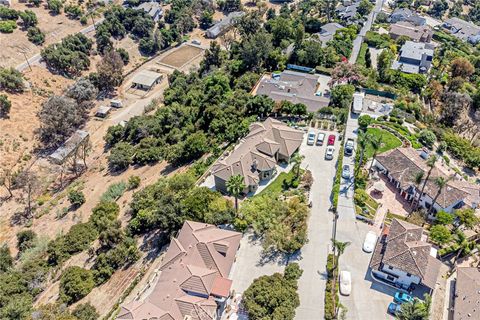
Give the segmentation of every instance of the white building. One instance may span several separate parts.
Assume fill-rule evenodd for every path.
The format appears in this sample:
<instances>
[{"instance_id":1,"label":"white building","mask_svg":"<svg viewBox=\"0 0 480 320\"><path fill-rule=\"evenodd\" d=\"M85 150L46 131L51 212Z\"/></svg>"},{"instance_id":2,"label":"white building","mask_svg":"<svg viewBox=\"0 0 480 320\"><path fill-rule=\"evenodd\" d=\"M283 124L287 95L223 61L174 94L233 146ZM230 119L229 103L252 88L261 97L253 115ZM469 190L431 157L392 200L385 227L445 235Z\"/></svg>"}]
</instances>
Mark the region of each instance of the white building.
<instances>
[{"instance_id":1,"label":"white building","mask_svg":"<svg viewBox=\"0 0 480 320\"><path fill-rule=\"evenodd\" d=\"M405 290L411 290L416 286L424 286L431 291L435 288L441 262L436 259L436 250L432 248L430 244L424 241L423 232L423 228L400 220L394 219L390 226L385 226L381 236L377 243L371 259L370 266L372 276L376 279Z\"/></svg>"}]
</instances>

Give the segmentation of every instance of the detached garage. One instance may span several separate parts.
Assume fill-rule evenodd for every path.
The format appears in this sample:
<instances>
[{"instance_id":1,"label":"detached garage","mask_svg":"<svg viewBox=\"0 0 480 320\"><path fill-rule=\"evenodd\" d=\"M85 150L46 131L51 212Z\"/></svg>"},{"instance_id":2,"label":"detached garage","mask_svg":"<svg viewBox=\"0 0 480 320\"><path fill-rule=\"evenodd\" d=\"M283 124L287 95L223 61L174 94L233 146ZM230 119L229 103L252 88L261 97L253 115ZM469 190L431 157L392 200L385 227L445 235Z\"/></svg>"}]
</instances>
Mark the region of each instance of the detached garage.
<instances>
[{"instance_id":1,"label":"detached garage","mask_svg":"<svg viewBox=\"0 0 480 320\"><path fill-rule=\"evenodd\" d=\"M132 81L132 87L139 89L146 90L148 91L161 81L163 76L159 73L147 70L142 70L137 73L134 77Z\"/></svg>"}]
</instances>

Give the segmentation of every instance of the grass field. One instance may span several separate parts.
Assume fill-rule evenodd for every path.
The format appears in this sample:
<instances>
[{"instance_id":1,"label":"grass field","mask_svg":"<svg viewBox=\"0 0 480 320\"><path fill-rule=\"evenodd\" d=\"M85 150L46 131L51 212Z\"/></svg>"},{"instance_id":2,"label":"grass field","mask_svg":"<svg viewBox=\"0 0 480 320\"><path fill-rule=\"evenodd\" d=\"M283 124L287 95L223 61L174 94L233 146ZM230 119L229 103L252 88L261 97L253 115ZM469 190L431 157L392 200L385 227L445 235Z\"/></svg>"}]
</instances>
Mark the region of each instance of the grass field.
<instances>
[{"instance_id":1,"label":"grass field","mask_svg":"<svg viewBox=\"0 0 480 320\"><path fill-rule=\"evenodd\" d=\"M368 45L366 43L362 43L357 59L356 63L359 65L364 66L365 66L366 63L365 60L366 53L368 49Z\"/></svg>"},{"instance_id":2,"label":"grass field","mask_svg":"<svg viewBox=\"0 0 480 320\"><path fill-rule=\"evenodd\" d=\"M395 148L400 147L402 143L396 136L389 132L385 130L377 128L368 128L366 133L377 137L381 137L382 144L380 148L377 153L378 154L382 153ZM374 150L369 143L365 149L365 153L368 158L372 158Z\"/></svg>"},{"instance_id":3,"label":"grass field","mask_svg":"<svg viewBox=\"0 0 480 320\"><path fill-rule=\"evenodd\" d=\"M295 179L295 174L294 170L292 170L287 173L286 172L282 172L276 177L274 181L269 184L266 188L258 194L262 194L268 192L280 192L284 191L284 187L285 183L283 182L290 182ZM300 175L301 176L303 171L304 170L301 170ZM288 186L291 183L287 183Z\"/></svg>"}]
</instances>

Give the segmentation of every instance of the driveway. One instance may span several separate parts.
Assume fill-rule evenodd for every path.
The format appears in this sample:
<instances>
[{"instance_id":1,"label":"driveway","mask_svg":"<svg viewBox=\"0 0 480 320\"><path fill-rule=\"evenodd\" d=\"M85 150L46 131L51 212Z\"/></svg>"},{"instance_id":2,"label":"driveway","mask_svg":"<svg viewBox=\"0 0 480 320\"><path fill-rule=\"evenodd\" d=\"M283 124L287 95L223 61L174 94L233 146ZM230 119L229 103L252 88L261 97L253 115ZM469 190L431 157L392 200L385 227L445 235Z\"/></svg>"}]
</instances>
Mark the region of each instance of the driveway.
<instances>
[{"instance_id":1,"label":"driveway","mask_svg":"<svg viewBox=\"0 0 480 320\"><path fill-rule=\"evenodd\" d=\"M377 282L372 279L368 268L370 261L371 255L362 251L363 242L368 231L372 230L379 235L381 230L356 220L354 207L353 196L354 191L353 184L353 179L349 180L342 179L338 205L338 214L336 240L344 242L346 241L351 242L340 259L340 269L350 271L352 276L352 292L350 296L340 296L340 302L348 309L347 319L369 320L372 319L393 319L386 311L389 303L393 301L394 289L383 284ZM358 136L358 115L350 113L346 128L345 139L350 138L354 139L355 143L353 155L344 157L343 164L349 164L352 170L354 166L355 155L357 151L356 144Z\"/></svg>"},{"instance_id":2,"label":"driveway","mask_svg":"<svg viewBox=\"0 0 480 320\"><path fill-rule=\"evenodd\" d=\"M300 266L303 270L302 276L299 280L299 286L298 290L300 297L300 305L296 310L296 319L302 320L319 319L323 319L324 309L324 292L326 284L326 261L327 255L330 249L330 240L332 236L332 213L328 211L331 205L330 198L332 186L335 174L335 167L338 156L339 143L337 138L335 144L336 150L334 160L324 160L327 138L323 146L307 146L305 140L300 149L300 153L305 156L302 167L311 171L314 179L310 194L310 199L312 202L312 208L308 223L308 243L304 245L297 259ZM322 131L327 135L335 133ZM314 130L316 133L320 130Z\"/></svg>"}]
</instances>

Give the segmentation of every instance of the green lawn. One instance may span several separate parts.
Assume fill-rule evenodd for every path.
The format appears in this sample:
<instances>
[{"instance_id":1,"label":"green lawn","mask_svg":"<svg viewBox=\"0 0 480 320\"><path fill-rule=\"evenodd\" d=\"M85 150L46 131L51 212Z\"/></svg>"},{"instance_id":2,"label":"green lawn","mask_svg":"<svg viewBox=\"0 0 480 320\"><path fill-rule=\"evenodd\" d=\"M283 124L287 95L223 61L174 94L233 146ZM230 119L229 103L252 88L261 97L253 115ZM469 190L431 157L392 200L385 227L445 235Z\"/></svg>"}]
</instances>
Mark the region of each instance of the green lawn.
<instances>
[{"instance_id":1,"label":"green lawn","mask_svg":"<svg viewBox=\"0 0 480 320\"><path fill-rule=\"evenodd\" d=\"M365 60L366 53L368 49L368 47L367 43L362 43L357 59L356 63L359 65L364 66L365 66L366 63Z\"/></svg>"},{"instance_id":2,"label":"green lawn","mask_svg":"<svg viewBox=\"0 0 480 320\"><path fill-rule=\"evenodd\" d=\"M373 136L380 136L382 141L382 147L378 150L378 154L382 153L389 150L399 147L403 144L396 136L389 132L385 130L377 128L368 128L367 133ZM370 159L373 155L373 148L368 144L365 149L365 155Z\"/></svg>"},{"instance_id":3,"label":"green lawn","mask_svg":"<svg viewBox=\"0 0 480 320\"><path fill-rule=\"evenodd\" d=\"M266 188L259 193L260 194L268 192L280 192L284 191L283 187L284 185L284 181L291 181L295 178L295 174L294 170L292 170L287 173L286 172L282 172L278 175L277 176L274 181L269 184ZM300 177L302 174L303 170L300 170Z\"/></svg>"}]
</instances>

